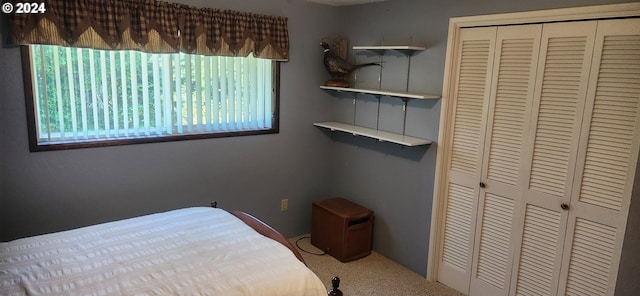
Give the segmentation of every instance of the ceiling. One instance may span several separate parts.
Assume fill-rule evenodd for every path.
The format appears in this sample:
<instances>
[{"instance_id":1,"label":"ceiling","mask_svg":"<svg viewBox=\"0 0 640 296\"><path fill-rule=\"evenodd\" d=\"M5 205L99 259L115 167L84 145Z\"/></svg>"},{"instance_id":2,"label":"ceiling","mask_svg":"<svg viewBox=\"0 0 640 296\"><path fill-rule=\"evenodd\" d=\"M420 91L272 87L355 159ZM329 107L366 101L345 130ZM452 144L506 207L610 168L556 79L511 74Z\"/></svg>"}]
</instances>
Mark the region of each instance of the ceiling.
<instances>
[{"instance_id":1,"label":"ceiling","mask_svg":"<svg viewBox=\"0 0 640 296\"><path fill-rule=\"evenodd\" d=\"M377 2L388 1L386 0L305 0L305 1L323 4L334 6L343 6L360 4Z\"/></svg>"}]
</instances>

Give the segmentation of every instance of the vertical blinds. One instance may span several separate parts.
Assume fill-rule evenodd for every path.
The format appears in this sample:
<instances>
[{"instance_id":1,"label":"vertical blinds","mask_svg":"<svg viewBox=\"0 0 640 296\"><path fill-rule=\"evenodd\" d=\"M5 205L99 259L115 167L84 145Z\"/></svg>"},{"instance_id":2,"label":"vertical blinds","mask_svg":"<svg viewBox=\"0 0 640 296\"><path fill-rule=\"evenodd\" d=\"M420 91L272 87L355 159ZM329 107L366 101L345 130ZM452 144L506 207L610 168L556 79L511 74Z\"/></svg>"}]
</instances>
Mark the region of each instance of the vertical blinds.
<instances>
[{"instance_id":1,"label":"vertical blinds","mask_svg":"<svg viewBox=\"0 0 640 296\"><path fill-rule=\"evenodd\" d=\"M30 45L30 51L39 143L77 142L85 140L151 137L172 135L266 129L272 128L272 61L256 58L205 56L180 53L170 54L150 54L134 51L109 51L42 45Z\"/></svg>"}]
</instances>

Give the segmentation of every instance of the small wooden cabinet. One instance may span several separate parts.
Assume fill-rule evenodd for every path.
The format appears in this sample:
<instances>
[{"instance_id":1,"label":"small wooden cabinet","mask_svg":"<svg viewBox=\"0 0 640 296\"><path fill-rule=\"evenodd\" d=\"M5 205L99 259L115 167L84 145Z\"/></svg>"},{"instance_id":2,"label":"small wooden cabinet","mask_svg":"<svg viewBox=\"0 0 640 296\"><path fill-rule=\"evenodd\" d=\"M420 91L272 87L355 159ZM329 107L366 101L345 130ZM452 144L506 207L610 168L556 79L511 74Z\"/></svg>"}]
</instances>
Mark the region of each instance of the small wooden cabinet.
<instances>
[{"instance_id":1,"label":"small wooden cabinet","mask_svg":"<svg viewBox=\"0 0 640 296\"><path fill-rule=\"evenodd\" d=\"M355 260L370 255L372 248L373 211L341 197L336 197L313 202L312 207L312 216L311 243L328 254L343 262Z\"/></svg>"}]
</instances>

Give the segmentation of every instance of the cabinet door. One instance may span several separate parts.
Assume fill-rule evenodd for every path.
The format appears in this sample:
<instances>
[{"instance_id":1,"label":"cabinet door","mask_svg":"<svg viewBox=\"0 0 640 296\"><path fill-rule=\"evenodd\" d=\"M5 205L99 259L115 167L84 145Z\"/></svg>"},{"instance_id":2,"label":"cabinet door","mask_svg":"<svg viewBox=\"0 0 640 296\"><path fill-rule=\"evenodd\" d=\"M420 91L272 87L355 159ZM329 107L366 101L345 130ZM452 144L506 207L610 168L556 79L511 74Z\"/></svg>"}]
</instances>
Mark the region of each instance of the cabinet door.
<instances>
[{"instance_id":1,"label":"cabinet door","mask_svg":"<svg viewBox=\"0 0 640 296\"><path fill-rule=\"evenodd\" d=\"M639 149L640 129L640 19L627 19L625 20L610 20L598 22L592 66L578 155L578 160L569 212L569 219L564 251L559 295L613 295L626 224Z\"/></svg>"},{"instance_id":2,"label":"cabinet door","mask_svg":"<svg viewBox=\"0 0 640 296\"><path fill-rule=\"evenodd\" d=\"M438 275L438 281L460 291L468 291L471 271L471 265L479 186L485 131L489 92L494 53L494 47L497 28L476 28L462 29L459 36L460 44L455 52L457 64L454 77L458 81L452 82L455 88L451 99L454 105L453 126L453 135L449 143L443 144L451 149L446 161L447 165L446 188L444 194L447 206L445 211L444 226Z\"/></svg>"},{"instance_id":3,"label":"cabinet door","mask_svg":"<svg viewBox=\"0 0 640 296\"><path fill-rule=\"evenodd\" d=\"M528 134L528 142L523 152L526 157L524 168L526 175L526 183L522 190L523 202L518 205L515 238L515 251L516 257L513 278L511 284L511 293L518 295L555 295L558 289L559 277L568 212L566 208L570 203L581 126L587 90L591 60L597 21L544 24L543 29L535 89L531 127Z\"/></svg>"},{"instance_id":4,"label":"cabinet door","mask_svg":"<svg viewBox=\"0 0 640 296\"><path fill-rule=\"evenodd\" d=\"M524 148L534 94L534 87L542 26L542 24L498 27L490 97L486 137L483 152L482 181L484 185L480 188L477 224L475 231L473 262L469 295L505 295L509 292L513 255L513 249L511 235L514 225L514 212L521 200L521 188L526 184L522 153Z\"/></svg>"}]
</instances>

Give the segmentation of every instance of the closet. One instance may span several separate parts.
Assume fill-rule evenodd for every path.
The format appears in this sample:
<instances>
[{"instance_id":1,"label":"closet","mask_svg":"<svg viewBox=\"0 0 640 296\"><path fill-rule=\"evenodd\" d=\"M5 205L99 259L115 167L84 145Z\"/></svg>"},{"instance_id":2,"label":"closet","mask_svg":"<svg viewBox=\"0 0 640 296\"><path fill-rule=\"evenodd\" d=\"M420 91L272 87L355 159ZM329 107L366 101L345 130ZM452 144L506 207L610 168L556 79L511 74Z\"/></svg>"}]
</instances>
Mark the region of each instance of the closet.
<instances>
[{"instance_id":1,"label":"closet","mask_svg":"<svg viewBox=\"0 0 640 296\"><path fill-rule=\"evenodd\" d=\"M457 34L447 79L452 88L443 111L444 124L439 149L436 194L441 201L434 245L437 280L468 295L613 295L628 214L640 143L640 18L623 18L461 28Z\"/></svg>"}]
</instances>

